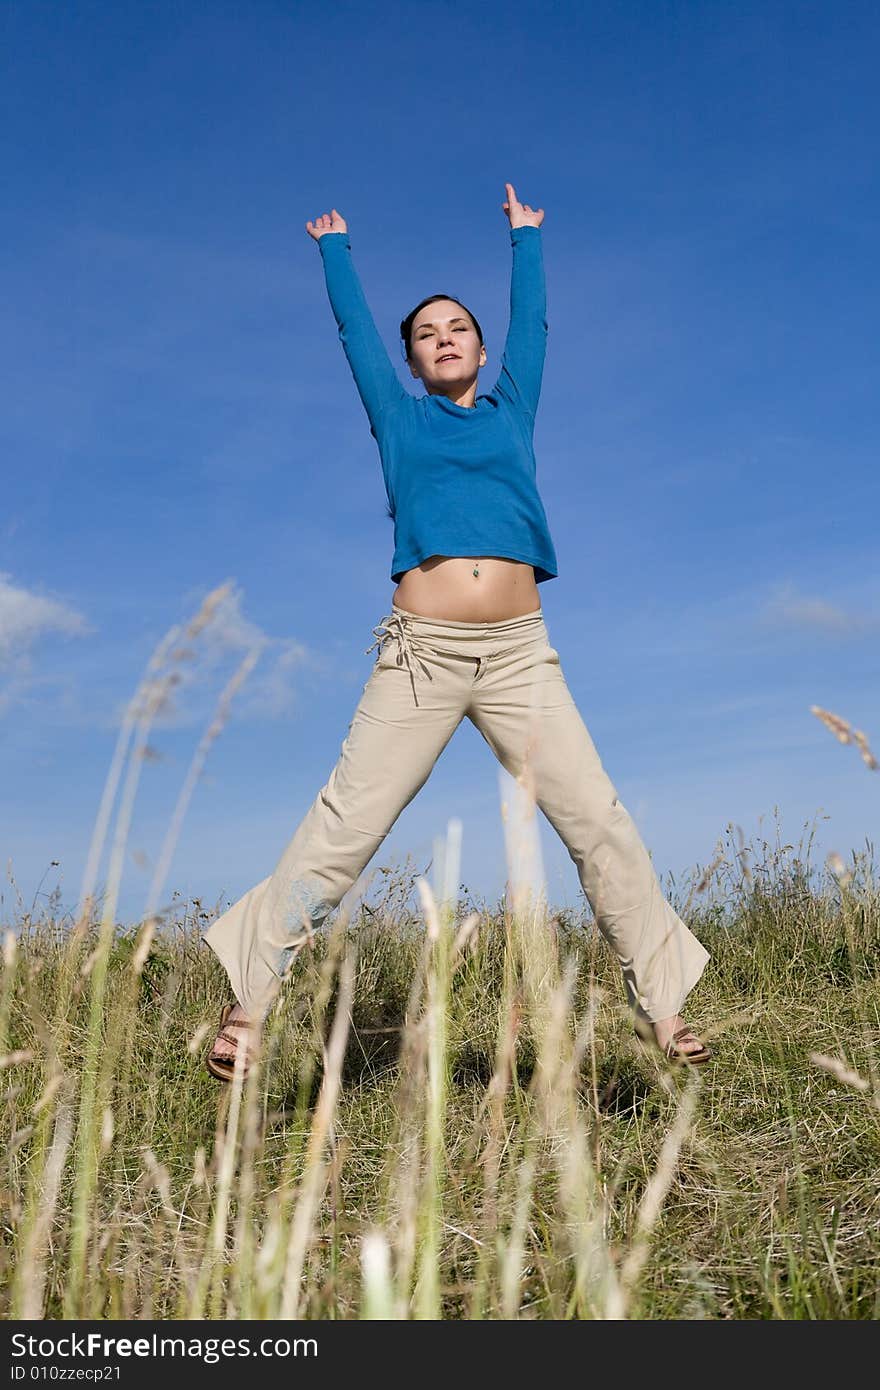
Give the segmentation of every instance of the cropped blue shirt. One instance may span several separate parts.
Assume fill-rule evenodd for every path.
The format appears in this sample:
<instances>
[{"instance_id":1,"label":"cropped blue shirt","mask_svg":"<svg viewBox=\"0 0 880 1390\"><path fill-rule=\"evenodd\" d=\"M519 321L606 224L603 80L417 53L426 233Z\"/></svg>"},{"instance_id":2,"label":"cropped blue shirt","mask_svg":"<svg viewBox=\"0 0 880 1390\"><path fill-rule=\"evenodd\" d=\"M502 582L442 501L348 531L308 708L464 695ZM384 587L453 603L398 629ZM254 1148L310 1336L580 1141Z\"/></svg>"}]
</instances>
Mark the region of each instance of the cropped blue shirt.
<instances>
[{"instance_id":1,"label":"cropped blue shirt","mask_svg":"<svg viewBox=\"0 0 880 1390\"><path fill-rule=\"evenodd\" d=\"M325 233L318 239L330 302L339 328L339 335L379 448L386 491L394 518L395 545L390 576L395 583L429 556L499 556L532 564L537 584L557 576L557 562L537 484L533 440L534 420L539 398L547 335L546 300L540 228L521 227L510 230L513 251L509 327L498 378L490 393L477 395L473 408L459 406L443 395L412 396L401 384L372 319L353 263L348 233Z\"/></svg>"}]
</instances>

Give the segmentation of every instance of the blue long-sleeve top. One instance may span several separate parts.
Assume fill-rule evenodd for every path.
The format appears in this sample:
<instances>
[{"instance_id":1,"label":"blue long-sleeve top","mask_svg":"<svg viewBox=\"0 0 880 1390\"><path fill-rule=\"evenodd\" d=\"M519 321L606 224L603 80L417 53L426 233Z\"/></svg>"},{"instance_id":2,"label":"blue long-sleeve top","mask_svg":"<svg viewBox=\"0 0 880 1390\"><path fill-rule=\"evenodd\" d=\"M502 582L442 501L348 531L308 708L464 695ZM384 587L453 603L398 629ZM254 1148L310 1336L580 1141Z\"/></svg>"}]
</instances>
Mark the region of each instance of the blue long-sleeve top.
<instances>
[{"instance_id":1,"label":"blue long-sleeve top","mask_svg":"<svg viewBox=\"0 0 880 1390\"><path fill-rule=\"evenodd\" d=\"M430 556L502 556L532 564L537 584L557 576L557 560L537 486L533 434L546 350L546 299L540 229L528 226L510 229L513 252L509 326L498 378L490 393L476 395L474 407L461 407L442 394L414 397L402 386L377 330L353 265L348 233L325 233L318 239L330 302L339 328L339 335L379 448L386 490L394 519L395 546L390 573L394 582Z\"/></svg>"}]
</instances>

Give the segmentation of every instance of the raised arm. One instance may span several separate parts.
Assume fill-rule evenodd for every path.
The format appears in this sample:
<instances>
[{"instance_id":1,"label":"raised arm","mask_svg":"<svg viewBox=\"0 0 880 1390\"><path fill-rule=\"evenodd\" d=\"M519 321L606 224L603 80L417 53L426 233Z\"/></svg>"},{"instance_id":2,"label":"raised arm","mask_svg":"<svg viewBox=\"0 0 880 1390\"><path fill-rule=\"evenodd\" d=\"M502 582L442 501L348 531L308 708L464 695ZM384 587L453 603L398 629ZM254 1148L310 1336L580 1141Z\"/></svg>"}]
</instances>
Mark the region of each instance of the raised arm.
<instances>
[{"instance_id":1,"label":"raised arm","mask_svg":"<svg viewBox=\"0 0 880 1390\"><path fill-rule=\"evenodd\" d=\"M306 230L317 242L321 253L328 295L339 330L339 336L370 422L371 432L379 439L385 412L407 396L377 330L352 261L347 224L335 209L306 224Z\"/></svg>"},{"instance_id":2,"label":"raised arm","mask_svg":"<svg viewBox=\"0 0 880 1390\"><path fill-rule=\"evenodd\" d=\"M535 415L539 399L546 348L546 295L540 227L544 217L543 209L534 210L518 201L512 183L506 185L508 198L502 206L509 219L513 256L510 290L510 320L496 389L531 418Z\"/></svg>"}]
</instances>

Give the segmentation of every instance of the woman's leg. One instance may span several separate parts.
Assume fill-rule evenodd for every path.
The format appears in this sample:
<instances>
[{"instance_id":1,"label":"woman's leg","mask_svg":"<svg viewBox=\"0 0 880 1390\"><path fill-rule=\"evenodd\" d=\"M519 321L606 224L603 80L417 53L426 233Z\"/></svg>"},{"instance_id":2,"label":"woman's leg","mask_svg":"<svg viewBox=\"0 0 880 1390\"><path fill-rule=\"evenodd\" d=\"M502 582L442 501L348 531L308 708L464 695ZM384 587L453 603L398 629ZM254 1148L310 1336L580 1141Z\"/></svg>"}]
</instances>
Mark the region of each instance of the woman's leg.
<instances>
[{"instance_id":1,"label":"woman's leg","mask_svg":"<svg viewBox=\"0 0 880 1390\"><path fill-rule=\"evenodd\" d=\"M663 897L652 863L634 823L617 794L567 686L556 651L543 636L516 649L490 655L482 678L475 685L468 715L507 771L520 778L528 755L534 798L567 847L599 928L619 960L630 999L660 1031L672 1032L685 998L699 978L710 956Z\"/></svg>"},{"instance_id":2,"label":"woman's leg","mask_svg":"<svg viewBox=\"0 0 880 1390\"><path fill-rule=\"evenodd\" d=\"M295 950L340 901L377 850L399 816L424 783L464 715L470 693L469 671L452 657L426 655L432 679L419 681L417 706L409 671L396 661L396 643L392 641L382 649L356 709L337 762L271 874L247 892L210 926L204 937L223 963L240 1006L236 1016L264 1018Z\"/></svg>"}]
</instances>

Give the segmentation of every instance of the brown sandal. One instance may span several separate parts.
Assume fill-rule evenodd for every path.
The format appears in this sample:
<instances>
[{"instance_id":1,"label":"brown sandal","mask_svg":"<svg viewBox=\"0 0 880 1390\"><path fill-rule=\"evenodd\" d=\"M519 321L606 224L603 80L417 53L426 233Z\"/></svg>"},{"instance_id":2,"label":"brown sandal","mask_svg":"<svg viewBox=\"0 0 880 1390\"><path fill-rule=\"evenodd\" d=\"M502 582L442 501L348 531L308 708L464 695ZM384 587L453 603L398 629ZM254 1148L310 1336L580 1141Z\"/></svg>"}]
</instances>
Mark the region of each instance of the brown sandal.
<instances>
[{"instance_id":1,"label":"brown sandal","mask_svg":"<svg viewBox=\"0 0 880 1390\"><path fill-rule=\"evenodd\" d=\"M699 1051L687 1052L674 1045L689 1037L696 1041L701 1041L690 1026L686 1025L675 1033L664 1049L660 1047L651 1025L647 1023L639 1023L634 1030L638 1038L644 1043L662 1053L666 1060L676 1065L681 1064L699 1065L712 1059L712 1052L703 1044Z\"/></svg>"},{"instance_id":2,"label":"brown sandal","mask_svg":"<svg viewBox=\"0 0 880 1390\"><path fill-rule=\"evenodd\" d=\"M205 1064L209 1074L222 1081L231 1082L234 1074L235 1056L214 1053L213 1047L207 1058ZM232 1001L224 1006L221 1011L219 1028L217 1038L221 1038L238 1048L241 1039L225 1031L227 1021L236 1001ZM249 1028L254 1026L252 1021L240 1019L230 1024L230 1028ZM244 1078L248 1075L249 1066L246 1058L244 1069Z\"/></svg>"},{"instance_id":3,"label":"brown sandal","mask_svg":"<svg viewBox=\"0 0 880 1390\"><path fill-rule=\"evenodd\" d=\"M699 1064L709 1061L712 1056L711 1051L702 1043L700 1050L688 1052L674 1046L675 1043L680 1042L687 1038L699 1042L700 1040L690 1027L687 1025L674 1034L664 1050L667 1059L674 1063L683 1063L693 1065Z\"/></svg>"}]
</instances>

